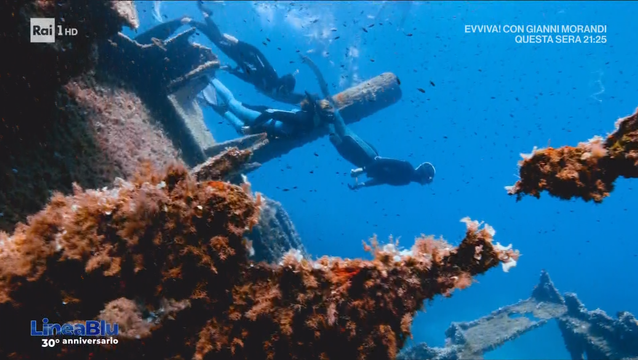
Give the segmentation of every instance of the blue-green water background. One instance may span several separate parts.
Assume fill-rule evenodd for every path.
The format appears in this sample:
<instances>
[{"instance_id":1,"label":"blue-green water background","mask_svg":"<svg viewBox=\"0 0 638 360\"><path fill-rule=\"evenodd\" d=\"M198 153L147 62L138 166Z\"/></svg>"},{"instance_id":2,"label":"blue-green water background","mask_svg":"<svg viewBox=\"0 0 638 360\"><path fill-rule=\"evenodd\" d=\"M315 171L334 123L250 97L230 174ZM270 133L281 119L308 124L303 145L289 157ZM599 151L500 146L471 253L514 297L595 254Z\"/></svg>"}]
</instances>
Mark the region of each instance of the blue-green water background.
<instances>
[{"instance_id":1,"label":"blue-green water background","mask_svg":"<svg viewBox=\"0 0 638 360\"><path fill-rule=\"evenodd\" d=\"M317 50L311 54L336 92L344 89L355 71L364 80L390 70L400 77L404 96L398 103L351 126L354 131L375 145L383 156L405 158L416 164L428 160L437 167L437 177L431 186L381 187L352 192L347 187L350 167L324 138L266 164L249 177L254 189L284 203L310 253L350 257L366 257L360 241L376 233L381 239L399 235L406 247L421 233L441 236L457 244L464 234L463 216L485 221L497 229L496 240L506 244L513 243L523 254L517 267L507 274L496 268L478 279L478 283L466 290L455 292L452 298L435 300L413 323L414 341L443 346L445 330L452 321L470 321L503 306L528 297L542 269L547 269L560 292L576 292L589 309L601 308L613 316L619 309L638 313L637 291L638 287L638 246L635 221L638 211L635 180L618 180L616 190L600 206L579 200L561 201L544 194L541 199L527 198L518 203L506 194L503 186L515 183L520 152L530 152L533 147L570 145L613 131L615 119L631 114L637 106L638 36L634 25L638 2L357 2L274 3L232 2L211 5L216 11L214 18L222 31L259 47L281 75L299 69L297 88L319 92L314 76L298 60L297 51ZM463 27L477 24L570 25L598 24L607 25L606 44L516 44L513 34L466 34ZM552 323L486 355L487 359L568 359L557 325ZM289 108L256 93L253 87L223 73L218 76L243 102ZM161 11L169 19L185 15L202 20L194 2L164 2ZM237 136L214 112L205 108L206 120L218 141ZM153 2L137 2L143 31L153 25ZM211 45L202 35L192 40Z\"/></svg>"}]
</instances>

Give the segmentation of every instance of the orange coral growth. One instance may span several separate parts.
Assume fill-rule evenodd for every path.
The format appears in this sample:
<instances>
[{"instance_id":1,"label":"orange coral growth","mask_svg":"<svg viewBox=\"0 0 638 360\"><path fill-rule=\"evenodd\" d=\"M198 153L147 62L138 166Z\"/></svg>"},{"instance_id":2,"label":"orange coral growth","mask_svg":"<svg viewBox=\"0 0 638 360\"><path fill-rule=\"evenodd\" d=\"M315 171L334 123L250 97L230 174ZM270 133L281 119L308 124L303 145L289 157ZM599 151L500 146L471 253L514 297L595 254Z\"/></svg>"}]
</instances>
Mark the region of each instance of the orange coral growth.
<instances>
[{"instance_id":1,"label":"orange coral growth","mask_svg":"<svg viewBox=\"0 0 638 360\"><path fill-rule=\"evenodd\" d=\"M9 333L8 327L0 331L0 358L123 359L393 359L410 335L410 325L415 312L422 308L424 300L468 286L472 276L480 274L502 262L504 267L515 263L518 253L492 242L493 228L465 219L467 230L465 238L458 247L430 238L420 238L411 250L399 250L396 242L381 246L374 239L369 247L373 260L353 260L325 257L316 260L304 259L300 251L289 251L278 265L250 263L243 233L256 223L259 209L256 198L240 187L211 179L199 182L181 166L171 166L163 174L146 167L132 182L117 180L114 189L76 190L73 196L55 195L45 209L20 225L12 235L0 234L0 318L10 324L27 324L29 320L48 317L51 323L102 318L120 324L119 344L115 346L55 347L42 352L38 339Z\"/></svg>"},{"instance_id":2,"label":"orange coral growth","mask_svg":"<svg viewBox=\"0 0 638 360\"><path fill-rule=\"evenodd\" d=\"M539 198L542 191L547 191L551 194L562 199L569 199L573 197L579 197L587 201L592 201L599 203L610 194L614 187L614 181L619 177L634 178L638 177L638 111L630 116L619 120L616 124L616 130L605 139L595 137L587 142L579 143L577 147L566 146L559 148L534 149L531 154L520 154L524 157L520 164L520 180L514 185L506 188L509 194L516 195L519 200L523 194L529 194Z\"/></svg>"}]
</instances>

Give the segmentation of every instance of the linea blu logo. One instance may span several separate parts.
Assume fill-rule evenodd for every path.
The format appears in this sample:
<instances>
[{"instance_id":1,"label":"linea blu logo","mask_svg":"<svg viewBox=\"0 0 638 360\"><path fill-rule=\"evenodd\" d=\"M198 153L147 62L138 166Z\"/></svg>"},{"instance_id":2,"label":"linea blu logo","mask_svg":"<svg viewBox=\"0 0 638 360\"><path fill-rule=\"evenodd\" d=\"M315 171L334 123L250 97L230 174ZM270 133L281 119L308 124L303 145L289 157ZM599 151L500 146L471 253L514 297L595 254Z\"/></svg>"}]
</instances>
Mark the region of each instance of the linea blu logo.
<instances>
[{"instance_id":1,"label":"linea blu logo","mask_svg":"<svg viewBox=\"0 0 638 360\"><path fill-rule=\"evenodd\" d=\"M30 43L55 43L55 18L30 18Z\"/></svg>"},{"instance_id":2,"label":"linea blu logo","mask_svg":"<svg viewBox=\"0 0 638 360\"><path fill-rule=\"evenodd\" d=\"M31 329L30 336L53 336L57 335L72 336L117 336L119 332L119 327L117 323L108 323L103 320L89 320L84 322L60 324L54 323L49 323L49 318L43 318L41 331L38 328L38 322L35 320L31 320Z\"/></svg>"}]
</instances>

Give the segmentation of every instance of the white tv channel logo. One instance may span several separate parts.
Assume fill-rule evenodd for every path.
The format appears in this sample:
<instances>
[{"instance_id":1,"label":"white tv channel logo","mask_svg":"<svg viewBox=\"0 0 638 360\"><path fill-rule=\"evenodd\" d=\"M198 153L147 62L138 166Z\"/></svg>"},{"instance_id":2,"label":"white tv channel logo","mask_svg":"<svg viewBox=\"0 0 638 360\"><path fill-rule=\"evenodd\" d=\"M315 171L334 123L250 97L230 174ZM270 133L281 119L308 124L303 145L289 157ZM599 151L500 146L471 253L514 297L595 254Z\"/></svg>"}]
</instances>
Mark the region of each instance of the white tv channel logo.
<instances>
[{"instance_id":1,"label":"white tv channel logo","mask_svg":"<svg viewBox=\"0 0 638 360\"><path fill-rule=\"evenodd\" d=\"M30 43L55 43L55 18L30 18Z\"/></svg>"}]
</instances>

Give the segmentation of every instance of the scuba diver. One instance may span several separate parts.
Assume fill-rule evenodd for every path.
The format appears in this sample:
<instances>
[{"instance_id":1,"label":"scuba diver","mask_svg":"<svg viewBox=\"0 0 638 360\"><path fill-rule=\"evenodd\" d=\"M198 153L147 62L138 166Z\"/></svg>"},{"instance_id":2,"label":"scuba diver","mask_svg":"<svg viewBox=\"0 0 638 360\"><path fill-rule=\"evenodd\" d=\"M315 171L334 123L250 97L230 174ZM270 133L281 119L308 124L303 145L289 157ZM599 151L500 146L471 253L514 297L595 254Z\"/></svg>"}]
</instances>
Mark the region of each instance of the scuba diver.
<instances>
[{"instance_id":1,"label":"scuba diver","mask_svg":"<svg viewBox=\"0 0 638 360\"><path fill-rule=\"evenodd\" d=\"M299 104L306 96L294 92L297 72L279 77L276 71L260 50L254 46L239 40L228 34L222 34L212 18L213 11L203 5L203 1L199 0L197 4L204 17L205 23L192 21L191 24L205 35L224 53L236 63L236 67L232 68L227 66L223 69L240 79L253 85L261 92L275 100L290 104Z\"/></svg>"},{"instance_id":2,"label":"scuba diver","mask_svg":"<svg viewBox=\"0 0 638 360\"><path fill-rule=\"evenodd\" d=\"M191 18L185 16L180 18L173 20L161 23L141 34L140 34L133 39L140 44L150 44L157 41L153 39L161 40L165 40L174 33L175 33L177 29L183 26L188 24L192 21Z\"/></svg>"},{"instance_id":3,"label":"scuba diver","mask_svg":"<svg viewBox=\"0 0 638 360\"><path fill-rule=\"evenodd\" d=\"M358 168L351 170L351 176L355 178L365 173L369 180L352 185L348 184L349 189L355 190L364 187L368 187L385 184L395 186L407 185L414 181L423 185L433 182L435 174L435 168L431 163L425 162L414 168L409 162L395 159L380 157L376 149L370 144L362 139L347 127L333 101L326 82L319 69L309 57L301 55L302 61L308 65L314 73L318 81L324 97L329 100L329 106L318 109L321 118L329 124L331 142L338 152L343 158Z\"/></svg>"},{"instance_id":4,"label":"scuba diver","mask_svg":"<svg viewBox=\"0 0 638 360\"><path fill-rule=\"evenodd\" d=\"M320 118L330 123L330 140L337 151L343 158L358 168L351 170L351 176L357 178L364 173L369 180L352 185L348 184L349 189L355 190L364 187L368 187L385 184L395 186L401 186L416 182L422 185L430 184L433 180L435 175L435 168L431 163L425 162L414 168L409 162L396 159L380 157L376 149L370 144L362 139L348 128L337 110L324 108L317 111L327 112L332 115L320 114Z\"/></svg>"},{"instance_id":5,"label":"scuba diver","mask_svg":"<svg viewBox=\"0 0 638 360\"><path fill-rule=\"evenodd\" d=\"M363 173L370 179L364 182L358 182L354 185L347 184L351 190L355 190L363 187L367 187L385 184L395 186L401 186L410 184L412 182L416 182L422 185L430 184L433 180L435 175L435 168L431 163L425 162L414 168L408 161L380 157L376 156L370 164L362 168L355 169L351 171L351 176L356 178Z\"/></svg>"},{"instance_id":6,"label":"scuba diver","mask_svg":"<svg viewBox=\"0 0 638 360\"><path fill-rule=\"evenodd\" d=\"M274 109L264 106L258 106L248 105L236 100L230 90L223 85L218 79L212 78L207 88L203 90L200 99L231 123L234 128L241 134L246 135L265 132L274 137L290 137L309 132L323 124L325 120L320 117L322 113L317 110L323 107L329 107L327 101L320 100L315 96L306 93L305 98L299 103L300 109L289 111Z\"/></svg>"}]
</instances>

